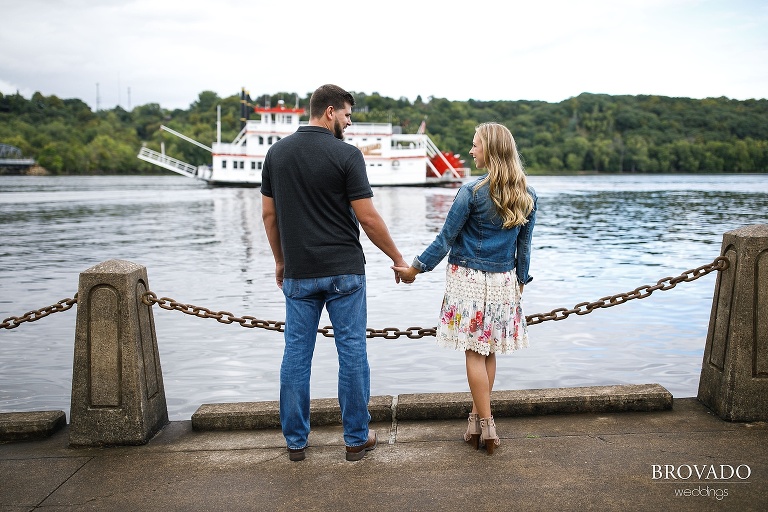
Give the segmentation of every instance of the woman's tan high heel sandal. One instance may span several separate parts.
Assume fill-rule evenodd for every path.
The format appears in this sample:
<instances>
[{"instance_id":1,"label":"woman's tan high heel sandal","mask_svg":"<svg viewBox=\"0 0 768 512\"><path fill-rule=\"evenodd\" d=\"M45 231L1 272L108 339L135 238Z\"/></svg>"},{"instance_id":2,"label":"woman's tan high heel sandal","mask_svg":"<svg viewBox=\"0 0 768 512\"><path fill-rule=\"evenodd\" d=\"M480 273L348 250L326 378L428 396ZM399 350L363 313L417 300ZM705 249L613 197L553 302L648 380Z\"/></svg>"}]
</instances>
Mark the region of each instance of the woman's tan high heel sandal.
<instances>
[{"instance_id":1,"label":"woman's tan high heel sandal","mask_svg":"<svg viewBox=\"0 0 768 512\"><path fill-rule=\"evenodd\" d=\"M480 420L477 414L473 413L470 413L468 419L468 425L467 430L464 435L465 441L472 445L475 449L479 449L480 438L481 436L481 431Z\"/></svg>"},{"instance_id":2,"label":"woman's tan high heel sandal","mask_svg":"<svg viewBox=\"0 0 768 512\"><path fill-rule=\"evenodd\" d=\"M492 455L496 447L500 445L500 441L496 433L494 418L492 416L488 418L480 418L481 436L480 442L485 444L488 455Z\"/></svg>"}]
</instances>

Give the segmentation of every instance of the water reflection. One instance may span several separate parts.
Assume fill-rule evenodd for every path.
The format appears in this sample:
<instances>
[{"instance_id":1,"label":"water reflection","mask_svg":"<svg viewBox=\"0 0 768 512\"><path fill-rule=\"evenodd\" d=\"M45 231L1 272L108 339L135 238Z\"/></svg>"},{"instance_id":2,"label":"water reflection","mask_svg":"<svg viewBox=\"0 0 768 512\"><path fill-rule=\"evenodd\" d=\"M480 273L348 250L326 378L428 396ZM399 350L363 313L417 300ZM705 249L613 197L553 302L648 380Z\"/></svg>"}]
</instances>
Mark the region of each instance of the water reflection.
<instances>
[{"instance_id":1,"label":"water reflection","mask_svg":"<svg viewBox=\"0 0 768 512\"><path fill-rule=\"evenodd\" d=\"M212 188L178 177L0 177L0 216L7 242L0 247L0 316L5 319L74 295L80 271L112 257L134 261L147 267L151 290L184 302L275 321L284 318L282 293L274 284L274 264L261 221L261 199L258 189ZM712 261L718 255L723 232L750 224L765 223L768 209L768 176L631 176L531 177L540 198L531 269L534 280L526 289L524 303L528 315L624 292ZM531 327L531 347L499 360L497 389L659 382L677 396L695 396L715 279L710 276L646 298L562 322L549 322ZM276 333L213 322L155 308L154 315L171 419L188 419L201 403L277 399L282 337ZM0 410L69 409L75 309L8 331L0 331ZM433 337L420 340L373 340L369 343L373 394L466 391L463 354L435 347ZM435 326L444 287L443 266L420 277L412 287L395 286L389 262L363 235L369 286L369 326L380 327ZM433 240L451 206L456 189L375 188L374 201L408 262ZM313 397L336 397L336 353L331 339L319 339L311 385Z\"/></svg>"}]
</instances>

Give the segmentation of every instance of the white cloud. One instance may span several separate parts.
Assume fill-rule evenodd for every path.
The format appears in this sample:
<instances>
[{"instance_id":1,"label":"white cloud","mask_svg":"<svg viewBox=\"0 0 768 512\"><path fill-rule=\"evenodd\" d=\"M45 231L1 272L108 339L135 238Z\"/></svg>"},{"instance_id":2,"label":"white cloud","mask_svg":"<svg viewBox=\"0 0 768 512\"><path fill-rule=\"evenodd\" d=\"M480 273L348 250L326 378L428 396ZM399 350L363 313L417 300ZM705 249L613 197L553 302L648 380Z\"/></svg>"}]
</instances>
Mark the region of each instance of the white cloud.
<instances>
[{"instance_id":1,"label":"white cloud","mask_svg":"<svg viewBox=\"0 0 768 512\"><path fill-rule=\"evenodd\" d=\"M625 1L587 0L580 2L545 0L537 2L478 0L468 3L411 0L328 2L286 0L277 4L228 0L193 2L177 0L118 0L95 2L84 0L28 0L3 6L4 27L0 34L0 92L78 97L95 107L97 84L102 108L158 103L167 108L186 108L205 89L225 97L245 87L254 95L288 90L304 94L329 81L351 90L395 97L443 97L454 100L532 99L556 102L583 92L618 94L653 94L696 97L725 96L741 99L766 97L768 49L768 7L758 1L674 0Z\"/></svg>"}]
</instances>

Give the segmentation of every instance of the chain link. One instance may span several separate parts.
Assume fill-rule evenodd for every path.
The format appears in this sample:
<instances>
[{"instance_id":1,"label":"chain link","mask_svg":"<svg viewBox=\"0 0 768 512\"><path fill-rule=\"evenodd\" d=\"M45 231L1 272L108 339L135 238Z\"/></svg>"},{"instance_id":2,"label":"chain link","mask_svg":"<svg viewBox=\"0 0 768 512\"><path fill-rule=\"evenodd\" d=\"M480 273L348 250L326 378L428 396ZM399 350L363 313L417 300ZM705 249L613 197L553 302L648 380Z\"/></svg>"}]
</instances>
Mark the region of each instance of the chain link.
<instances>
[{"instance_id":1,"label":"chain link","mask_svg":"<svg viewBox=\"0 0 768 512\"><path fill-rule=\"evenodd\" d=\"M557 321L567 319L571 314L586 315L597 309L610 307L625 303L630 300L648 298L654 291L664 291L674 288L678 283L694 281L714 271L725 271L729 266L729 259L719 255L712 263L687 271L676 277L668 277L661 279L654 285L643 285L629 292L604 297L593 302L580 302L570 309L557 307L548 313L537 313L526 317L527 325L534 325L550 320ZM249 315L240 317L226 311L213 311L207 308L178 302L168 297L158 298L154 292L148 291L143 294L141 299L144 304L150 306L157 305L164 310L175 310L200 318L212 318L223 324L237 323L246 328L259 328L272 331L284 332L285 321L261 320ZM77 293L74 298L62 300L51 306L29 312L21 317L8 317L0 324L0 328L13 329L22 323L36 321L52 313L67 310L77 303ZM366 338L396 339L402 336L412 339L418 339L428 336L436 336L436 328L409 327L403 331L394 327L380 329L366 328ZM325 326L316 331L325 337L334 337L332 326Z\"/></svg>"},{"instance_id":2,"label":"chain link","mask_svg":"<svg viewBox=\"0 0 768 512\"><path fill-rule=\"evenodd\" d=\"M163 309L180 311L186 314L202 318L212 318L223 324L228 324L237 323L246 328L260 328L273 331L284 332L285 321L261 320L254 317L245 315L240 318L227 311L223 311L213 312L207 308L181 303L167 297L162 297L158 299L156 294L151 291L146 291L142 297L142 302L148 306L157 305Z\"/></svg>"},{"instance_id":3,"label":"chain link","mask_svg":"<svg viewBox=\"0 0 768 512\"><path fill-rule=\"evenodd\" d=\"M150 306L157 305L163 309L180 311L186 314L202 318L212 318L224 324L239 323L242 327L253 328L260 328L284 333L284 321L262 320L250 316L236 317L232 313L224 311L214 312L206 308L180 303L168 297L157 298L155 292L147 291L142 297L143 303ZM435 328L410 327L404 330L392 327L380 329L367 328L366 338L396 339L403 335L411 339L416 339L428 336L436 336ZM333 326L325 326L316 330L325 337L334 338Z\"/></svg>"},{"instance_id":4,"label":"chain link","mask_svg":"<svg viewBox=\"0 0 768 512\"><path fill-rule=\"evenodd\" d=\"M604 297L592 302L582 302L575 305L572 309L562 308L557 308L547 313L540 313L532 315L526 317L527 325L535 325L550 320L557 321L567 319L571 314L586 315L597 309L606 308L625 303L630 300L646 298L656 291L665 291L674 288L678 283L693 281L714 271L725 271L730 265L729 259L719 255L712 263L687 271L676 277L668 277L661 279L653 286L647 285L641 286L629 292Z\"/></svg>"},{"instance_id":5,"label":"chain link","mask_svg":"<svg viewBox=\"0 0 768 512\"><path fill-rule=\"evenodd\" d=\"M74 305L78 302L77 295L76 293L73 298L63 299L52 305L37 310L29 311L20 317L12 316L5 319L0 324L0 328L5 329L13 329L25 322L32 322L45 317L53 313L65 311L69 310Z\"/></svg>"}]
</instances>

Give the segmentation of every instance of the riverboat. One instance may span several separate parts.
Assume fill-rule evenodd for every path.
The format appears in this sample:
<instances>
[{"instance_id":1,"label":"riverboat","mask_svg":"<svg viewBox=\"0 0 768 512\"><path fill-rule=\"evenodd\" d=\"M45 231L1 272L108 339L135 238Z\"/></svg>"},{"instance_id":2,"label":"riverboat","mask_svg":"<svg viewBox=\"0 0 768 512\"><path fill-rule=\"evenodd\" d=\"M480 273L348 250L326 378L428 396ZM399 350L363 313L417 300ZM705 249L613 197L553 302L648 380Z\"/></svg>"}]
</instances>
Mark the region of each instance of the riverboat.
<instances>
[{"instance_id":1,"label":"riverboat","mask_svg":"<svg viewBox=\"0 0 768 512\"><path fill-rule=\"evenodd\" d=\"M308 122L299 120L306 111L297 104L291 109L281 99L276 106L253 106L253 113L259 115L259 119L250 119L250 108L244 91L241 95L242 115L242 129L232 142L226 143L221 141L221 116L219 107L217 123L217 141L210 147L162 125L162 129L211 152L212 156L211 164L195 166L166 155L162 144L160 153L145 146L140 149L138 158L179 174L206 182L211 185L234 186L257 186L261 184L261 172L265 156L270 146L282 138L291 134ZM359 148L365 159L369 181L372 186L426 186L451 185L464 182L470 175L470 169L465 166L459 155L440 150L425 132L425 124L423 121L416 134L402 134L402 129L389 123L354 123L345 130L345 141Z\"/></svg>"}]
</instances>

